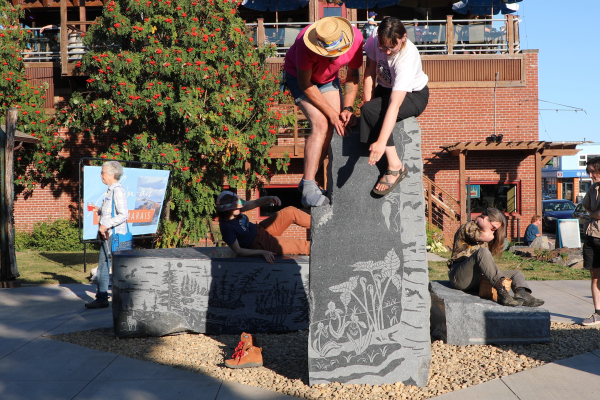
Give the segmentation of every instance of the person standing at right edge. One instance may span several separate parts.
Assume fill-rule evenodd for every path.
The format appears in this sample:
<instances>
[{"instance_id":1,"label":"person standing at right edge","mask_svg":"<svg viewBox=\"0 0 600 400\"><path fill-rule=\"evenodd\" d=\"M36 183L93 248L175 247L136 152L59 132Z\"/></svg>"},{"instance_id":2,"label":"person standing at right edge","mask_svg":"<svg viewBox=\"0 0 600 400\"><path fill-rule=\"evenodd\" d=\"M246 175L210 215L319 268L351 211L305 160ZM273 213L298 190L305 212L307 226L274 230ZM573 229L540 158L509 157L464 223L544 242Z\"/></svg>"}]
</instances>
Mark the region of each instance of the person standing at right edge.
<instances>
[{"instance_id":1,"label":"person standing at right edge","mask_svg":"<svg viewBox=\"0 0 600 400\"><path fill-rule=\"evenodd\" d=\"M600 288L599 284L600 280L600 192L600 156L587 161L586 171L594 183L588 190L583 200L583 206L589 213L587 222L584 228L585 233L583 249L584 268L590 270L591 278L591 290L595 311L594 313L582 321L582 325L589 326L600 325Z\"/></svg>"},{"instance_id":2,"label":"person standing at right edge","mask_svg":"<svg viewBox=\"0 0 600 400\"><path fill-rule=\"evenodd\" d=\"M375 165L385 153L388 163L386 173L376 184L373 190L374 194L383 195L390 193L399 182L407 176L407 172L399 156L394 143L392 132L396 123L410 117L418 117L425 109L429 100L428 77L423 71L420 56L416 47L407 37L407 31L399 18L390 17L383 19L377 30L367 40L365 47L367 62L364 77L364 99L366 103L361 107L360 130L360 142L370 144L369 165ZM373 85L377 76L377 86Z\"/></svg>"}]
</instances>

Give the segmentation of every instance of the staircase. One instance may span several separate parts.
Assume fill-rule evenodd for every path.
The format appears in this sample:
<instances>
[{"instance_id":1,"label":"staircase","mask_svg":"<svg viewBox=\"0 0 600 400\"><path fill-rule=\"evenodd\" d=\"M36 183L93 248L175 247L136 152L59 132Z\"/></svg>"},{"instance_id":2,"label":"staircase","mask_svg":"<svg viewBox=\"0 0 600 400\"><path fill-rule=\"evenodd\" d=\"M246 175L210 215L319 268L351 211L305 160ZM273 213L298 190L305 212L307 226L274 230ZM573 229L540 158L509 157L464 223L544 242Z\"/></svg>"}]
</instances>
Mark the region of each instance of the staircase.
<instances>
[{"instance_id":1,"label":"staircase","mask_svg":"<svg viewBox=\"0 0 600 400\"><path fill-rule=\"evenodd\" d=\"M430 179L424 176L424 192L426 203L426 208L427 220L430 225L436 226L443 230L445 244L452 245L454 234L461 224L460 207L460 202Z\"/></svg>"}]
</instances>

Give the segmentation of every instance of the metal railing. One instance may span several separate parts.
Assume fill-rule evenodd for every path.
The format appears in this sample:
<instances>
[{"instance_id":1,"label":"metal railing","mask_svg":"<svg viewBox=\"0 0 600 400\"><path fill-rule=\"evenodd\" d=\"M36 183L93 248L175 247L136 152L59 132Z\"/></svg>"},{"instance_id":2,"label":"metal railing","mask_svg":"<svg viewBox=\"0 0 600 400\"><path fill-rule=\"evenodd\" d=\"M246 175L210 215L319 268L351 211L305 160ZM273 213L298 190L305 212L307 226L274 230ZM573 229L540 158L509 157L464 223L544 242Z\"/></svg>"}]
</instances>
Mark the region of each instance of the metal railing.
<instances>
[{"instance_id":1,"label":"metal railing","mask_svg":"<svg viewBox=\"0 0 600 400\"><path fill-rule=\"evenodd\" d=\"M450 16L445 20L419 20L403 21L407 30L407 38L413 42L422 54L512 54L520 51L519 34L519 19L507 14L506 18L480 19L465 19L455 20ZM271 45L276 47L277 56L284 56L288 49L292 46L298 35L310 22L265 23L263 19L258 19L257 23L246 24L251 35L259 46ZM362 32L368 21L350 21Z\"/></svg>"},{"instance_id":2,"label":"metal railing","mask_svg":"<svg viewBox=\"0 0 600 400\"><path fill-rule=\"evenodd\" d=\"M55 28L46 28L44 32L40 33L41 28L28 28L27 31L31 31L31 37L27 40L28 44L27 49L21 53L25 62L51 62L60 61L61 56L60 35L61 27ZM75 62L81 59L83 55L88 51L81 38L81 34L73 31L68 33L67 54L69 62ZM46 32L53 32L47 35Z\"/></svg>"}]
</instances>

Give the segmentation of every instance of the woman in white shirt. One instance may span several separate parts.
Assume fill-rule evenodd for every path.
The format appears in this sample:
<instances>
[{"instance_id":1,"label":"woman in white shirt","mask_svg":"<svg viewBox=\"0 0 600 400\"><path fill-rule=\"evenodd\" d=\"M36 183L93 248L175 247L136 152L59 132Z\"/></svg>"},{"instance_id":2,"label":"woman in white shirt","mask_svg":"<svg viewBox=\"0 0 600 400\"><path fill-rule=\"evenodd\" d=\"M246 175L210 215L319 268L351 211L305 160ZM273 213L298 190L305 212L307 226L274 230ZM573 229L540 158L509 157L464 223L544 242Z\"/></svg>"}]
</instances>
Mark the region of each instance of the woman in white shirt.
<instances>
[{"instance_id":1,"label":"woman in white shirt","mask_svg":"<svg viewBox=\"0 0 600 400\"><path fill-rule=\"evenodd\" d=\"M370 144L369 165L375 165L385 153L388 161L388 167L386 173L376 185L373 191L379 195L387 195L407 174L394 144L392 133L395 123L413 116L418 117L425 109L429 99L428 78L422 69L420 56L415 45L407 39L406 29L398 18L388 17L383 20L375 33L368 38L365 47L367 62L364 78L364 104L361 109L360 134L361 142ZM375 78L378 84L375 88Z\"/></svg>"}]
</instances>

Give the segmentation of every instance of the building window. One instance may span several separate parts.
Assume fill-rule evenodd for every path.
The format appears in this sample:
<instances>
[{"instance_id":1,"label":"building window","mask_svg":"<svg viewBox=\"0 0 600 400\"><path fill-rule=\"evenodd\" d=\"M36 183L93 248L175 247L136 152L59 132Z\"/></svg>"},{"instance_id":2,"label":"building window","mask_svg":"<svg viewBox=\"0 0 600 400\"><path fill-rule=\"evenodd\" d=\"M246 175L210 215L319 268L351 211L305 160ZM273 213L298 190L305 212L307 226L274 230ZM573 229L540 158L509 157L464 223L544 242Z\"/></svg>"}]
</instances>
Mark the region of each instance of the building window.
<instances>
[{"instance_id":1,"label":"building window","mask_svg":"<svg viewBox=\"0 0 600 400\"><path fill-rule=\"evenodd\" d=\"M487 208L496 208L506 213L520 213L520 182L506 182L472 181L471 186L471 206L470 204L471 213L481 213Z\"/></svg>"},{"instance_id":2,"label":"building window","mask_svg":"<svg viewBox=\"0 0 600 400\"><path fill-rule=\"evenodd\" d=\"M596 158L600 157L600 154L588 154L587 157L588 162L590 160L594 160L592 159Z\"/></svg>"},{"instance_id":3,"label":"building window","mask_svg":"<svg viewBox=\"0 0 600 400\"><path fill-rule=\"evenodd\" d=\"M272 196L276 196L281 200L282 206L267 205L260 207L259 218L266 218L274 214L283 208L290 206L293 206L297 208L302 209L301 199L302 195L300 191L298 190L297 185L271 185L263 188L260 192L260 197Z\"/></svg>"},{"instance_id":4,"label":"building window","mask_svg":"<svg viewBox=\"0 0 600 400\"><path fill-rule=\"evenodd\" d=\"M555 178L545 178L543 184L546 191L551 198L556 199L557 197L557 179Z\"/></svg>"},{"instance_id":5,"label":"building window","mask_svg":"<svg viewBox=\"0 0 600 400\"><path fill-rule=\"evenodd\" d=\"M586 165L586 155L580 155L579 158L579 166L581 167L585 167Z\"/></svg>"}]
</instances>

